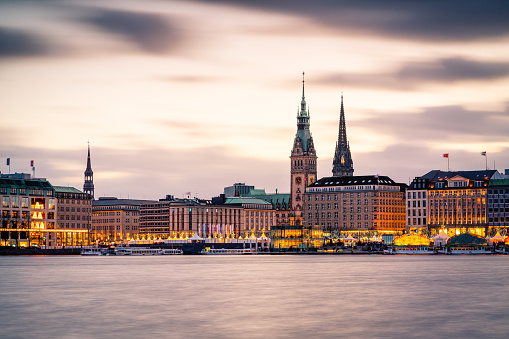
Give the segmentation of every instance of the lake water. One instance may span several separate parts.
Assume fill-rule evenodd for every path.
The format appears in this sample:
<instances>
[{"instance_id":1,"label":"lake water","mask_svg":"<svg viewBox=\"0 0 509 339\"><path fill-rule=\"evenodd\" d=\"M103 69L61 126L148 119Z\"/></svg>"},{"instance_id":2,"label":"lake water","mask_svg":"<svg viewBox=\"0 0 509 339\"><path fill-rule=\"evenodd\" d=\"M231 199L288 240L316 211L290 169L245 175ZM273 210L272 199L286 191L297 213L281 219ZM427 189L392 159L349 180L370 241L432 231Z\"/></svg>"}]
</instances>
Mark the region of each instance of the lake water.
<instances>
[{"instance_id":1,"label":"lake water","mask_svg":"<svg viewBox=\"0 0 509 339\"><path fill-rule=\"evenodd\" d=\"M168 256L146 257L0 256L0 338L339 338L509 338L509 256L392 256L370 255L304 256Z\"/></svg>"}]
</instances>

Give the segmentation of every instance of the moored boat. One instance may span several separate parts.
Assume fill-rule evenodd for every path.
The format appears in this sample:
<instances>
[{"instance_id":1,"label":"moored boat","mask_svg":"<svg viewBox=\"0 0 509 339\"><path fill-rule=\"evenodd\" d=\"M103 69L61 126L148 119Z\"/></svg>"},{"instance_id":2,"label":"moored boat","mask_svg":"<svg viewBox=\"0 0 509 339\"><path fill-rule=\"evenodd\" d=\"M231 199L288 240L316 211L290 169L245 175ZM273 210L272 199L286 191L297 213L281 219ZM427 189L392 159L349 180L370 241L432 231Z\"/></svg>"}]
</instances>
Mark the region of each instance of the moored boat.
<instances>
[{"instance_id":1,"label":"moored boat","mask_svg":"<svg viewBox=\"0 0 509 339\"><path fill-rule=\"evenodd\" d=\"M255 250L253 249L248 248L244 249L227 249L223 248L219 249L213 248L207 248L209 247L205 248L201 251L201 254L210 255L240 255L251 254L255 254Z\"/></svg>"},{"instance_id":2,"label":"moored boat","mask_svg":"<svg viewBox=\"0 0 509 339\"><path fill-rule=\"evenodd\" d=\"M446 254L464 254L468 255L481 254L490 254L493 252L488 247L484 246L446 246L445 248L439 251L439 253Z\"/></svg>"},{"instance_id":3,"label":"moored boat","mask_svg":"<svg viewBox=\"0 0 509 339\"><path fill-rule=\"evenodd\" d=\"M107 248L85 248L81 250L80 254L83 256L97 256L110 255L110 254Z\"/></svg>"},{"instance_id":4,"label":"moored boat","mask_svg":"<svg viewBox=\"0 0 509 339\"><path fill-rule=\"evenodd\" d=\"M399 254L420 255L425 255L434 254L434 253L433 249L427 246L394 246L392 249L392 254Z\"/></svg>"},{"instance_id":5,"label":"moored boat","mask_svg":"<svg viewBox=\"0 0 509 339\"><path fill-rule=\"evenodd\" d=\"M118 255L123 255L140 256L161 255L163 254L162 249L158 248L154 248L132 247L121 247L115 249L115 254Z\"/></svg>"},{"instance_id":6,"label":"moored boat","mask_svg":"<svg viewBox=\"0 0 509 339\"><path fill-rule=\"evenodd\" d=\"M184 252L180 249L162 249L162 255L182 255L183 253Z\"/></svg>"}]
</instances>

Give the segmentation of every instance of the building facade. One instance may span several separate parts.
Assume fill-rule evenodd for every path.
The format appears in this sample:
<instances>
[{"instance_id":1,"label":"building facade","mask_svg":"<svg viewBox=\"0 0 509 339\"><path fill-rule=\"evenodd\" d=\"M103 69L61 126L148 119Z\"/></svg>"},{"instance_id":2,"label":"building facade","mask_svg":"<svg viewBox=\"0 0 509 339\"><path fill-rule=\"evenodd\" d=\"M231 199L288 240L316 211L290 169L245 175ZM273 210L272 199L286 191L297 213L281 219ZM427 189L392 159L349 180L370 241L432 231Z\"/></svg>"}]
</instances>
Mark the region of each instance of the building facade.
<instances>
[{"instance_id":1,"label":"building facade","mask_svg":"<svg viewBox=\"0 0 509 339\"><path fill-rule=\"evenodd\" d=\"M53 186L57 200L57 215L56 230L62 230L58 232L56 240L57 246L80 246L89 244L89 232L91 228L92 204L92 200L90 195L72 187L58 186Z\"/></svg>"},{"instance_id":2,"label":"building facade","mask_svg":"<svg viewBox=\"0 0 509 339\"><path fill-rule=\"evenodd\" d=\"M197 234L201 237L208 237L213 238L218 237L227 238L225 237L254 236L259 237L274 224L275 214L271 204L261 199L249 198L228 198L222 205L215 205L195 199L174 199L142 204L140 210L140 236L144 237L179 238L185 238Z\"/></svg>"},{"instance_id":3,"label":"building facade","mask_svg":"<svg viewBox=\"0 0 509 339\"><path fill-rule=\"evenodd\" d=\"M411 232L421 234L427 234L428 230L428 197L429 179L423 178L415 178L407 189L406 196L407 232Z\"/></svg>"},{"instance_id":4,"label":"building facade","mask_svg":"<svg viewBox=\"0 0 509 339\"><path fill-rule=\"evenodd\" d=\"M291 195L290 206L292 213L290 220L291 224L302 225L303 195L307 186L315 182L317 174L317 157L310 129L310 117L305 99L304 84L303 78L301 106L297 116L297 132L294 141L293 147L290 158L291 162Z\"/></svg>"},{"instance_id":5,"label":"building facade","mask_svg":"<svg viewBox=\"0 0 509 339\"><path fill-rule=\"evenodd\" d=\"M488 204L488 226L490 229L490 235L494 236L493 231L504 229L506 230L501 233L507 234L509 230L509 178L507 179L494 179L489 181L487 194Z\"/></svg>"},{"instance_id":6,"label":"building facade","mask_svg":"<svg viewBox=\"0 0 509 339\"><path fill-rule=\"evenodd\" d=\"M346 126L346 122L344 110L343 99L343 95L341 95L341 101L340 118L339 125L338 140L336 143L335 152L333 160L333 168L332 170L333 176L353 176L354 169L348 139L347 141Z\"/></svg>"},{"instance_id":7,"label":"building facade","mask_svg":"<svg viewBox=\"0 0 509 339\"><path fill-rule=\"evenodd\" d=\"M140 232L140 205L145 203L154 202L149 200L119 199L112 197L102 197L92 202L92 213L91 236L91 240L96 243L109 243L113 242L120 243L124 243L130 239L137 237Z\"/></svg>"},{"instance_id":8,"label":"building facade","mask_svg":"<svg viewBox=\"0 0 509 339\"><path fill-rule=\"evenodd\" d=\"M397 183L385 176L353 176L349 177L325 177L310 185L306 188L305 197L304 226L321 226L325 233L338 232L345 234L354 233L364 235L371 235L385 233L402 233L405 229L405 191L406 185Z\"/></svg>"},{"instance_id":9,"label":"building facade","mask_svg":"<svg viewBox=\"0 0 509 339\"><path fill-rule=\"evenodd\" d=\"M441 229L445 231L451 236L464 233L472 233L480 236L484 236L488 235L488 211L487 207L488 203L487 199L488 185L490 180L499 178L501 175L495 170L469 171L450 171L446 172L437 170L433 170L419 178L427 180L427 200L428 230L432 236L438 234ZM407 209L407 217L409 212Z\"/></svg>"}]
</instances>

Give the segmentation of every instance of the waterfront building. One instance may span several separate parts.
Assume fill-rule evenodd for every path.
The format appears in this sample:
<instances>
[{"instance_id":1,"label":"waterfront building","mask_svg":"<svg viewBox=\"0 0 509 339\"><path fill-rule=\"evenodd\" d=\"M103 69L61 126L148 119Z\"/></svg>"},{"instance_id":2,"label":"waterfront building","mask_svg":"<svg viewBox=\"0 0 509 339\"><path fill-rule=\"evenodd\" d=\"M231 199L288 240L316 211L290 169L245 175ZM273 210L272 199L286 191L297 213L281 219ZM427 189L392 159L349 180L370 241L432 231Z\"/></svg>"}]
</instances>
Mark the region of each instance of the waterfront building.
<instances>
[{"instance_id":1,"label":"waterfront building","mask_svg":"<svg viewBox=\"0 0 509 339\"><path fill-rule=\"evenodd\" d=\"M91 228L92 204L92 199L90 194L81 191L73 187L57 186L53 186L55 192L55 196L57 200L57 220L55 229L62 231L56 233L56 237L55 241L57 246L80 246L89 244L89 232Z\"/></svg>"},{"instance_id":2,"label":"waterfront building","mask_svg":"<svg viewBox=\"0 0 509 339\"><path fill-rule=\"evenodd\" d=\"M320 226L326 235L333 233L352 234L371 237L376 234L389 233L399 234L405 230L405 184L397 183L387 176L371 175L373 176L325 177L308 186L305 191L304 220L304 226Z\"/></svg>"},{"instance_id":3,"label":"waterfront building","mask_svg":"<svg viewBox=\"0 0 509 339\"><path fill-rule=\"evenodd\" d=\"M275 214L271 204L261 199L242 197L226 198L224 203L212 205L210 201L194 199L177 199L169 196L161 201L142 204L140 210L140 236L144 237L177 238L185 238L197 234L201 237L221 238L245 236L261 237L274 223Z\"/></svg>"},{"instance_id":4,"label":"waterfront building","mask_svg":"<svg viewBox=\"0 0 509 339\"><path fill-rule=\"evenodd\" d=\"M302 197L307 186L315 182L317 175L317 157L310 129L310 113L305 100L304 83L303 77L302 86L302 96L300 108L297 115L297 130L290 158L291 164L291 191L290 210L291 208L290 224L302 225L302 214L303 204Z\"/></svg>"},{"instance_id":5,"label":"waterfront building","mask_svg":"<svg viewBox=\"0 0 509 339\"><path fill-rule=\"evenodd\" d=\"M100 197L99 199L92 202L92 211L91 240L94 242L125 242L129 239L138 236L140 229L140 205L145 203L154 202L149 200L121 199L113 197Z\"/></svg>"},{"instance_id":6,"label":"waterfront building","mask_svg":"<svg viewBox=\"0 0 509 339\"><path fill-rule=\"evenodd\" d=\"M407 221L406 226L408 232L423 234L427 233L428 229L428 212L427 203L428 199L429 179L416 177L411 183L406 192L406 209Z\"/></svg>"},{"instance_id":7,"label":"waterfront building","mask_svg":"<svg viewBox=\"0 0 509 339\"><path fill-rule=\"evenodd\" d=\"M290 225L291 212L290 205L290 201L291 195L288 193L278 193L276 189L276 193L267 193L262 189L253 189L246 195L241 195L243 196L261 199L271 204L273 209L275 212L275 218L274 225L279 226L286 225Z\"/></svg>"},{"instance_id":8,"label":"waterfront building","mask_svg":"<svg viewBox=\"0 0 509 339\"><path fill-rule=\"evenodd\" d=\"M491 230L490 235L493 237L497 230L505 229L504 234L506 234L509 229L509 177L504 179L494 179L489 181L488 186L487 198L488 200L488 226Z\"/></svg>"},{"instance_id":9,"label":"waterfront building","mask_svg":"<svg viewBox=\"0 0 509 339\"><path fill-rule=\"evenodd\" d=\"M11 175L3 175L0 179L0 198L2 202L1 206L0 215L1 220L0 227L0 245L5 246L27 247L30 246L51 246L56 244L57 232L55 228L56 220L57 203L54 190L50 183L44 179L30 179L30 174L17 174Z\"/></svg>"},{"instance_id":10,"label":"waterfront building","mask_svg":"<svg viewBox=\"0 0 509 339\"><path fill-rule=\"evenodd\" d=\"M445 171L434 170L429 172L420 178L426 180L428 189L427 196L427 200L428 229L431 235L437 235L442 228L450 236L465 233L472 233L480 236L484 236L488 235L487 203L487 193L490 180L500 178L503 176L495 170L467 171ZM407 218L409 214L408 209L413 208L407 206Z\"/></svg>"},{"instance_id":11,"label":"waterfront building","mask_svg":"<svg viewBox=\"0 0 509 339\"><path fill-rule=\"evenodd\" d=\"M341 99L340 118L339 125L338 140L336 143L335 152L333 160L333 168L332 170L333 176L353 176L354 169L353 168L353 161L351 155L349 144L347 139L346 128L346 122L344 110L343 99L343 95L341 95Z\"/></svg>"},{"instance_id":12,"label":"waterfront building","mask_svg":"<svg viewBox=\"0 0 509 339\"><path fill-rule=\"evenodd\" d=\"M90 146L89 144L88 147L87 167L84 173L84 181L83 192L84 192L90 195L93 200L94 198L94 189L93 176L93 172L91 167Z\"/></svg>"}]
</instances>

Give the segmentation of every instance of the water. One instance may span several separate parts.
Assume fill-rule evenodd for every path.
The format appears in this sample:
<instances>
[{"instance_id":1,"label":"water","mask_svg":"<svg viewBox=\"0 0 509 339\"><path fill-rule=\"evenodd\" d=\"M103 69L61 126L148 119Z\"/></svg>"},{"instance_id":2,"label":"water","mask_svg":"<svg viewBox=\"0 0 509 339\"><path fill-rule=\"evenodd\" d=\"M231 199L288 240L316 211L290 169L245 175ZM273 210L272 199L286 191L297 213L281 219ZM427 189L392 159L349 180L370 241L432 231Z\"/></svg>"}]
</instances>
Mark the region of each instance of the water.
<instances>
[{"instance_id":1,"label":"water","mask_svg":"<svg viewBox=\"0 0 509 339\"><path fill-rule=\"evenodd\" d=\"M140 257L22 256L0 257L0 338L307 338L509 338L509 256L356 256L352 255L330 256L260 256L174 256Z\"/></svg>"}]
</instances>

